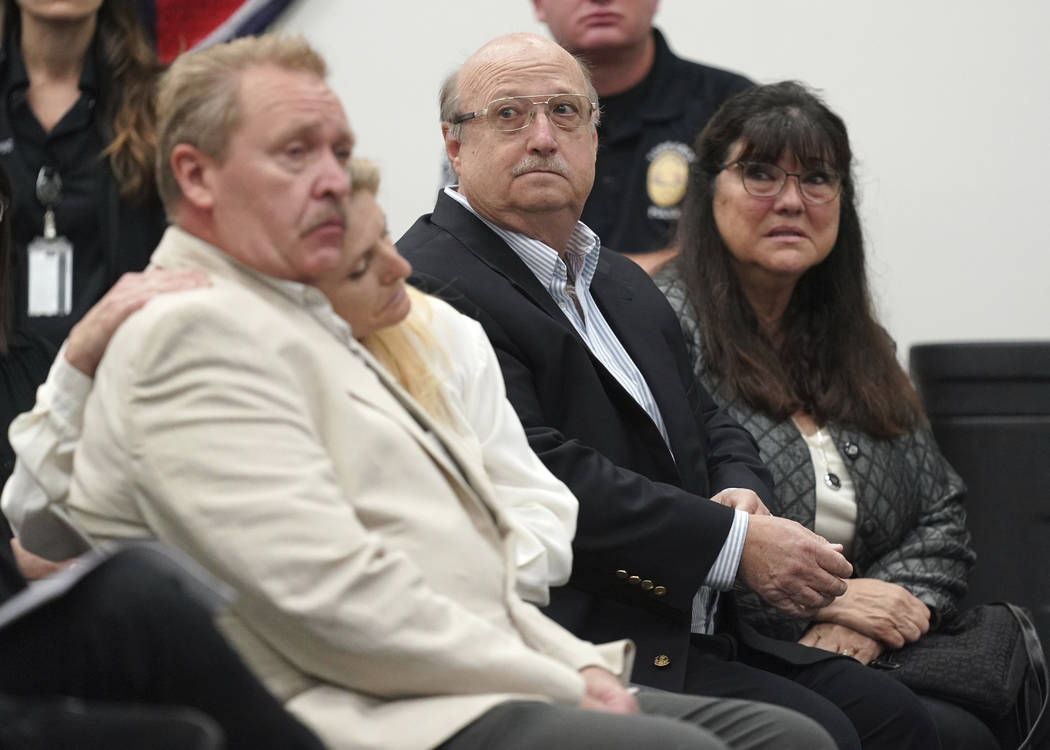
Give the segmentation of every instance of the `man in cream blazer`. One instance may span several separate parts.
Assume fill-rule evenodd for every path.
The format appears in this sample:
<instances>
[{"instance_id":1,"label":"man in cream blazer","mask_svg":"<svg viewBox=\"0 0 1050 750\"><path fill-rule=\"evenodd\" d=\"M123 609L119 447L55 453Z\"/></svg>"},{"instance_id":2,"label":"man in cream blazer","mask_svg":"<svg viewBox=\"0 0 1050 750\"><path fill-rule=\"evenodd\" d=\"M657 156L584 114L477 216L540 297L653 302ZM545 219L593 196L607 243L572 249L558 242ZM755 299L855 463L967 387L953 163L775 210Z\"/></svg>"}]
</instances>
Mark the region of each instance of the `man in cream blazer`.
<instances>
[{"instance_id":1,"label":"man in cream blazer","mask_svg":"<svg viewBox=\"0 0 1050 750\"><path fill-rule=\"evenodd\" d=\"M204 272L212 285L156 298L128 320L111 341L87 403L65 512L94 541L154 537L180 547L234 587L239 595L222 625L249 665L281 700L332 748L697 747L826 747L830 741L815 725L790 712L740 703L652 693L637 700L625 687L633 655L628 641L595 646L571 635L516 596L512 528L476 455L426 414L358 343L315 283L362 273L370 262L366 249L347 240L346 170L353 139L339 102L324 82L324 62L302 41L265 37L231 43L180 58L167 73L159 92L159 186L173 226L153 255L153 266ZM721 738L699 727L720 724Z\"/></svg>"}]
</instances>

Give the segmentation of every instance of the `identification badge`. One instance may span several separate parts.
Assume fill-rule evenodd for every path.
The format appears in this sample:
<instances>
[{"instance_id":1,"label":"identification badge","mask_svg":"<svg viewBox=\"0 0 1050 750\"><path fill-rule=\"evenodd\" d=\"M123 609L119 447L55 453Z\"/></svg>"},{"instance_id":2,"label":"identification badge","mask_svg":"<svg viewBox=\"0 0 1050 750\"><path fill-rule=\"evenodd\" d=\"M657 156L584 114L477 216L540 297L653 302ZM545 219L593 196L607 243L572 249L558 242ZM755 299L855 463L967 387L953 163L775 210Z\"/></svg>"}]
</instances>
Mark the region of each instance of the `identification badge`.
<instances>
[{"instance_id":1,"label":"identification badge","mask_svg":"<svg viewBox=\"0 0 1050 750\"><path fill-rule=\"evenodd\" d=\"M50 238L37 237L28 245L28 316L60 316L69 315L72 310L72 280L73 246L67 238L60 236Z\"/></svg>"}]
</instances>

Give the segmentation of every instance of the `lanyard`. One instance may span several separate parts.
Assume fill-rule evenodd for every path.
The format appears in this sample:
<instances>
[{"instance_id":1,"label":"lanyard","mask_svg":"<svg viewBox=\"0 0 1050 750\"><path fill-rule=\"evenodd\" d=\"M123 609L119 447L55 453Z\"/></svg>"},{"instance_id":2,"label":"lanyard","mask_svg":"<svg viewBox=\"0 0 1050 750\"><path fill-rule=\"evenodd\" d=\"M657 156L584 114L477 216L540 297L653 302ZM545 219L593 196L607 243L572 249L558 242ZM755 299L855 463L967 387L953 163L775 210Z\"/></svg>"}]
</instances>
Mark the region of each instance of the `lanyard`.
<instances>
[{"instance_id":1,"label":"lanyard","mask_svg":"<svg viewBox=\"0 0 1050 750\"><path fill-rule=\"evenodd\" d=\"M61 201L62 195L62 180L57 170L46 165L40 168L36 180L36 199L45 207L43 234L45 239L51 240L56 238L57 234L54 210Z\"/></svg>"}]
</instances>

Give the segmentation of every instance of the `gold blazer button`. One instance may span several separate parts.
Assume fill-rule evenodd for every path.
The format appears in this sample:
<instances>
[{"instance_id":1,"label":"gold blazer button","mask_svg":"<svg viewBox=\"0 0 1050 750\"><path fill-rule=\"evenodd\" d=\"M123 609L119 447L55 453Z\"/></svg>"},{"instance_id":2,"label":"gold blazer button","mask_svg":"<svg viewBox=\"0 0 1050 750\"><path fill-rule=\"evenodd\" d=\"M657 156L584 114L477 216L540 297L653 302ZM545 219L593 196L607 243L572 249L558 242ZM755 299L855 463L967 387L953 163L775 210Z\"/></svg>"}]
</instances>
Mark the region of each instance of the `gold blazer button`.
<instances>
[{"instance_id":1,"label":"gold blazer button","mask_svg":"<svg viewBox=\"0 0 1050 750\"><path fill-rule=\"evenodd\" d=\"M656 667L660 668L664 668L669 666L671 661L669 657L665 654L659 654L654 658L653 662Z\"/></svg>"}]
</instances>

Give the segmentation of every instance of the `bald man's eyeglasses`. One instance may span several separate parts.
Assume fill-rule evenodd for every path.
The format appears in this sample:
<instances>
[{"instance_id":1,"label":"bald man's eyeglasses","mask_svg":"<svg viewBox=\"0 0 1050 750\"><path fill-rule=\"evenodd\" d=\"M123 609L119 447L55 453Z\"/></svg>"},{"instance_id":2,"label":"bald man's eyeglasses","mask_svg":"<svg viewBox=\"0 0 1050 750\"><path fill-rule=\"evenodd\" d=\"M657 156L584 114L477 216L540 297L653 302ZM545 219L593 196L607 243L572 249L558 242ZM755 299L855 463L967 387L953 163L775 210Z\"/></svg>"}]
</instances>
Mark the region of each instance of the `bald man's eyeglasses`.
<instances>
[{"instance_id":1,"label":"bald man's eyeglasses","mask_svg":"<svg viewBox=\"0 0 1050 750\"><path fill-rule=\"evenodd\" d=\"M452 120L452 124L459 124L475 118L483 117L492 129L501 132L515 132L526 128L531 124L538 106L546 106L548 119L558 127L565 130L573 130L591 122L598 105L581 94L558 94L500 98L489 102L484 109L455 116Z\"/></svg>"}]
</instances>

